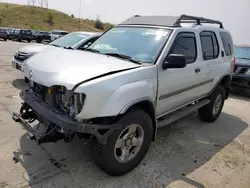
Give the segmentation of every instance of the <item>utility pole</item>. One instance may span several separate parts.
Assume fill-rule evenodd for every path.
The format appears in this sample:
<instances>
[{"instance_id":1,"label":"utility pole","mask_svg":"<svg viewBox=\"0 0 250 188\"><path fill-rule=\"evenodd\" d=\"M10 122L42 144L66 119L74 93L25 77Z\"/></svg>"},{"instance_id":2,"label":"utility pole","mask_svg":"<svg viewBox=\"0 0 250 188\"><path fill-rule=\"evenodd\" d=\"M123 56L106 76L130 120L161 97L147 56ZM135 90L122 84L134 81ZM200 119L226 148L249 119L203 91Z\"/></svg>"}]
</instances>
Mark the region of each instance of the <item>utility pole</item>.
<instances>
[{"instance_id":1,"label":"utility pole","mask_svg":"<svg viewBox=\"0 0 250 188\"><path fill-rule=\"evenodd\" d=\"M78 1L80 1L79 10L79 32L81 29L81 4L82 4L81 0Z\"/></svg>"}]
</instances>

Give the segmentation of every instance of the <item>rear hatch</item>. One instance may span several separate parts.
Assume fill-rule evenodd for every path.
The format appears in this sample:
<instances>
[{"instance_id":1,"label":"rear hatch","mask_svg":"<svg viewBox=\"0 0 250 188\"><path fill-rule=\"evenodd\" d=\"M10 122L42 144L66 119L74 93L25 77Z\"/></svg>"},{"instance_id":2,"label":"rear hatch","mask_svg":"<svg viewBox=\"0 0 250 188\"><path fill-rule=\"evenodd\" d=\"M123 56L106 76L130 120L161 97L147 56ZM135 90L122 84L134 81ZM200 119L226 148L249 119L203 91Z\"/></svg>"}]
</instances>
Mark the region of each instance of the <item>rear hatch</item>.
<instances>
[{"instance_id":1,"label":"rear hatch","mask_svg":"<svg viewBox=\"0 0 250 188\"><path fill-rule=\"evenodd\" d=\"M28 30L23 30L20 32L20 36L25 39L31 39L32 37L32 32Z\"/></svg>"},{"instance_id":2,"label":"rear hatch","mask_svg":"<svg viewBox=\"0 0 250 188\"><path fill-rule=\"evenodd\" d=\"M4 29L0 29L0 39L2 37L6 38L7 36L7 31Z\"/></svg>"}]
</instances>

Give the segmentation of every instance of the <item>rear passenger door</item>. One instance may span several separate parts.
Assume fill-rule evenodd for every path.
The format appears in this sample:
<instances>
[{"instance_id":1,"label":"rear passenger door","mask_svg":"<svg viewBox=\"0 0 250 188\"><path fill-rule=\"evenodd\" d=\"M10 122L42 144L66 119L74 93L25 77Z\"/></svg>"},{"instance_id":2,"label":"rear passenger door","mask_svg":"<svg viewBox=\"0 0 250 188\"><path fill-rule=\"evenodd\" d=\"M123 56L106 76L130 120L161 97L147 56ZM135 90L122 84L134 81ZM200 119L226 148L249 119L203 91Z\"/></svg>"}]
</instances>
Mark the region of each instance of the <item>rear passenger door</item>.
<instances>
[{"instance_id":1,"label":"rear passenger door","mask_svg":"<svg viewBox=\"0 0 250 188\"><path fill-rule=\"evenodd\" d=\"M223 75L223 73L228 72L225 70L224 62L222 56L224 56L224 53L221 47L221 42L220 37L218 32L210 31L207 30L205 31L200 32L200 37L202 53L202 57L204 65L204 67L208 72L207 77L206 79L211 82L206 84L204 90L207 90L209 93L213 88L214 86Z\"/></svg>"}]
</instances>

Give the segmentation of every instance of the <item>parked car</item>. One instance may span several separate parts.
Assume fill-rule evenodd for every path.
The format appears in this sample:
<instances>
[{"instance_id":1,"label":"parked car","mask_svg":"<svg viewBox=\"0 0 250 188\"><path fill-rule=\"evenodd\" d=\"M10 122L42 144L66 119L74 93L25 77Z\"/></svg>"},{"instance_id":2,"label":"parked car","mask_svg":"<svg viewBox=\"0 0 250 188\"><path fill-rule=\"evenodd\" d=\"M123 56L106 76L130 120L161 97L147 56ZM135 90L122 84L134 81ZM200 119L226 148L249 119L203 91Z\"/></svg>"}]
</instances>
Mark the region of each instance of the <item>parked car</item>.
<instances>
[{"instance_id":1,"label":"parked car","mask_svg":"<svg viewBox=\"0 0 250 188\"><path fill-rule=\"evenodd\" d=\"M4 39L2 40L7 41L8 37L8 31L6 29L2 28L0 28L0 39Z\"/></svg>"},{"instance_id":2,"label":"parked car","mask_svg":"<svg viewBox=\"0 0 250 188\"><path fill-rule=\"evenodd\" d=\"M36 31L32 31L33 39L33 40L37 40L37 39L40 35L41 31L35 30Z\"/></svg>"},{"instance_id":3,"label":"parked car","mask_svg":"<svg viewBox=\"0 0 250 188\"><path fill-rule=\"evenodd\" d=\"M8 37L10 41L11 40L16 40L18 38L20 31L20 29L14 29L13 32L10 32Z\"/></svg>"},{"instance_id":4,"label":"parked car","mask_svg":"<svg viewBox=\"0 0 250 188\"><path fill-rule=\"evenodd\" d=\"M132 170L139 164L146 154L160 127L166 126L198 111L201 119L206 122L213 122L220 116L225 100L228 98L231 78L233 73L234 61L234 55L231 36L229 32L223 28L223 24L219 21L204 18L185 15L179 17L159 16L139 16L133 17L119 24L106 32L83 52L61 48L50 48L39 53L27 60L24 67L24 76L29 79L29 89L23 90L22 97L24 101L21 107L20 114L14 112L13 119L22 123L28 131L30 138L36 140L39 144L63 139L67 142L71 141L75 136L84 137L91 141L93 159L100 168L107 173L114 176L120 176ZM47 128L46 133L42 134L32 127L28 121L38 120ZM209 22L212 26L218 23L219 27L206 26ZM183 23L193 23L190 27ZM225 53L229 45L230 53ZM230 39L222 37L225 33Z\"/></svg>"},{"instance_id":5,"label":"parked car","mask_svg":"<svg viewBox=\"0 0 250 188\"><path fill-rule=\"evenodd\" d=\"M37 36L35 40L37 43L46 42L51 42L51 40L50 33L45 31L41 31L39 35Z\"/></svg>"},{"instance_id":6,"label":"parked car","mask_svg":"<svg viewBox=\"0 0 250 188\"><path fill-rule=\"evenodd\" d=\"M34 39L33 38L32 31L30 30L25 29L21 29L18 36L17 35L17 40L20 42L24 40L30 42Z\"/></svg>"},{"instance_id":7,"label":"parked car","mask_svg":"<svg viewBox=\"0 0 250 188\"><path fill-rule=\"evenodd\" d=\"M250 90L250 46L245 45L243 46L235 46L235 54L236 58L234 74L232 80L232 85L231 83L232 88L236 90L241 89L246 90Z\"/></svg>"},{"instance_id":8,"label":"parked car","mask_svg":"<svg viewBox=\"0 0 250 188\"><path fill-rule=\"evenodd\" d=\"M68 31L58 30L54 30L50 32L50 36L52 42L53 41L69 33Z\"/></svg>"},{"instance_id":9,"label":"parked car","mask_svg":"<svg viewBox=\"0 0 250 188\"><path fill-rule=\"evenodd\" d=\"M12 60L12 64L13 68L15 68L19 70L22 70L22 66L25 60L26 60L35 54L45 49L46 48L52 48L59 47L69 49L77 49L84 50L85 47L90 43L94 42L101 34L102 33L86 32L74 32L57 39L50 43L45 45L39 44L37 44L25 46L18 50L15 54Z\"/></svg>"}]
</instances>

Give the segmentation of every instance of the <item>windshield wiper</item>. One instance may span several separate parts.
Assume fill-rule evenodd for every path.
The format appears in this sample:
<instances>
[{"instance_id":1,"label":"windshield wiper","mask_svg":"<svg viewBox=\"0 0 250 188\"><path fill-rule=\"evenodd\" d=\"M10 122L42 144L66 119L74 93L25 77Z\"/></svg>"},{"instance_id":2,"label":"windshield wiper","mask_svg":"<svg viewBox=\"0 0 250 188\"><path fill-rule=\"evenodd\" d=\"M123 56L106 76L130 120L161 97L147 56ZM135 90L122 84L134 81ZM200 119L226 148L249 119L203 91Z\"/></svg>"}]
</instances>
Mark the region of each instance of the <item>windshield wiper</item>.
<instances>
[{"instance_id":1,"label":"windshield wiper","mask_svg":"<svg viewBox=\"0 0 250 188\"><path fill-rule=\"evenodd\" d=\"M72 49L73 51L74 47L73 49L70 45L69 47L62 47L65 49Z\"/></svg>"},{"instance_id":2,"label":"windshield wiper","mask_svg":"<svg viewBox=\"0 0 250 188\"><path fill-rule=\"evenodd\" d=\"M105 53L105 55L107 55L120 58L125 59L137 64L142 64L140 62L133 59L132 58L132 57L125 55L117 53Z\"/></svg>"},{"instance_id":3,"label":"windshield wiper","mask_svg":"<svg viewBox=\"0 0 250 188\"><path fill-rule=\"evenodd\" d=\"M47 44L49 45L57 47L62 47L60 45L54 44Z\"/></svg>"},{"instance_id":4,"label":"windshield wiper","mask_svg":"<svg viewBox=\"0 0 250 188\"><path fill-rule=\"evenodd\" d=\"M88 51L96 53L100 53L101 52L97 50L92 48L88 48L84 50L87 51Z\"/></svg>"}]
</instances>

